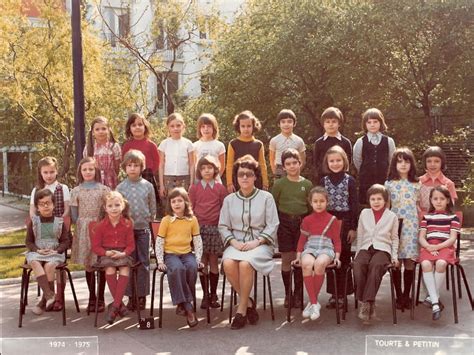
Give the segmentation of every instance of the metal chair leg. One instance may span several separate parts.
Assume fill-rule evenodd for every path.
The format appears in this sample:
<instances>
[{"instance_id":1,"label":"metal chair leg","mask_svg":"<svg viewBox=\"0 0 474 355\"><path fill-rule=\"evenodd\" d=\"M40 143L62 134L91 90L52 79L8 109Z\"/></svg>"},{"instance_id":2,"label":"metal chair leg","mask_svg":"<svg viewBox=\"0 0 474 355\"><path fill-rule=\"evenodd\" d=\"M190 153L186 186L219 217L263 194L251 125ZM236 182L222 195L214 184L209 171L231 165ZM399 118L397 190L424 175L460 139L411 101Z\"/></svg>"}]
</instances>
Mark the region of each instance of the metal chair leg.
<instances>
[{"instance_id":1,"label":"metal chair leg","mask_svg":"<svg viewBox=\"0 0 474 355\"><path fill-rule=\"evenodd\" d=\"M254 274L254 287L253 285L254 297L253 295L255 303L256 304L258 303L257 299L258 293L258 278L257 271L255 271ZM236 304L235 302L234 305Z\"/></svg>"},{"instance_id":2,"label":"metal chair leg","mask_svg":"<svg viewBox=\"0 0 474 355\"><path fill-rule=\"evenodd\" d=\"M23 269L21 281L20 299L19 316L19 320L18 327L21 328L22 326L23 314L24 316L26 304L25 303L25 293L28 291L26 290L25 289L27 273L26 269Z\"/></svg>"},{"instance_id":3,"label":"metal chair leg","mask_svg":"<svg viewBox=\"0 0 474 355\"><path fill-rule=\"evenodd\" d=\"M394 289L393 274L392 269L389 269L390 279L390 289L391 293L392 309L393 324L397 324L396 306L395 301Z\"/></svg>"},{"instance_id":4,"label":"metal chair leg","mask_svg":"<svg viewBox=\"0 0 474 355\"><path fill-rule=\"evenodd\" d=\"M150 313L150 317L153 317L154 311L154 302L155 294L156 278L156 274L158 270L158 268L157 268L153 270L152 283L151 300Z\"/></svg>"},{"instance_id":5,"label":"metal chair leg","mask_svg":"<svg viewBox=\"0 0 474 355\"><path fill-rule=\"evenodd\" d=\"M225 288L226 278L225 274L223 275L222 286L221 303L220 311L222 312L223 311L224 303Z\"/></svg>"},{"instance_id":6,"label":"metal chair leg","mask_svg":"<svg viewBox=\"0 0 474 355\"><path fill-rule=\"evenodd\" d=\"M31 277L32 269L29 269L27 272L27 276L26 280L25 291L24 306L25 306L23 314L24 312L25 314L26 306L28 306L28 295L29 285Z\"/></svg>"},{"instance_id":7,"label":"metal chair leg","mask_svg":"<svg viewBox=\"0 0 474 355\"><path fill-rule=\"evenodd\" d=\"M210 304L208 301L206 309L206 313L207 323L210 324ZM206 273L204 273L204 284L205 282L204 288L208 290L209 288L209 281L208 274Z\"/></svg>"},{"instance_id":8,"label":"metal chair leg","mask_svg":"<svg viewBox=\"0 0 474 355\"><path fill-rule=\"evenodd\" d=\"M159 328L162 328L163 302L163 290L164 276L167 274L163 272L160 277L160 289L159 308Z\"/></svg>"},{"instance_id":9,"label":"metal chair leg","mask_svg":"<svg viewBox=\"0 0 474 355\"><path fill-rule=\"evenodd\" d=\"M411 320L414 320L415 302L415 298L414 300L415 295L415 291L416 273L417 263L415 263L414 266L412 273L413 273L413 278L411 288L411 297L412 301L411 303L410 316ZM419 267L421 268L421 264Z\"/></svg>"},{"instance_id":10,"label":"metal chair leg","mask_svg":"<svg viewBox=\"0 0 474 355\"><path fill-rule=\"evenodd\" d=\"M70 272L69 268L65 268L65 270L67 273L73 297L75 304L76 310L79 314L80 313L79 302L78 304L77 296L75 290L74 284L73 284L71 272Z\"/></svg>"},{"instance_id":11,"label":"metal chair leg","mask_svg":"<svg viewBox=\"0 0 474 355\"><path fill-rule=\"evenodd\" d=\"M419 303L420 290L421 282L423 277L422 274L422 268L420 263L420 265L418 275L418 280L417 284L416 297L414 301L413 302L417 307Z\"/></svg>"},{"instance_id":12,"label":"metal chair leg","mask_svg":"<svg viewBox=\"0 0 474 355\"><path fill-rule=\"evenodd\" d=\"M265 276L263 275L262 274L263 291L263 310L266 310L266 289ZM257 302L256 299L255 302Z\"/></svg>"},{"instance_id":13,"label":"metal chair leg","mask_svg":"<svg viewBox=\"0 0 474 355\"><path fill-rule=\"evenodd\" d=\"M468 297L471 307L472 310L474 310L474 305L472 296L468 283L463 266L459 264L456 265L456 266L461 272L462 276Z\"/></svg>"},{"instance_id":14,"label":"metal chair leg","mask_svg":"<svg viewBox=\"0 0 474 355\"><path fill-rule=\"evenodd\" d=\"M453 305L453 309L455 324L459 323L458 322L458 315L457 304L456 287L455 282L456 282L455 278L454 269L454 265L449 265L448 268L450 269L451 275L451 285L452 291Z\"/></svg>"},{"instance_id":15,"label":"metal chair leg","mask_svg":"<svg viewBox=\"0 0 474 355\"><path fill-rule=\"evenodd\" d=\"M446 275L446 289L449 291L450 288L449 287L450 282L449 278L450 280L449 276L449 272L447 272Z\"/></svg>"},{"instance_id":16,"label":"metal chair leg","mask_svg":"<svg viewBox=\"0 0 474 355\"><path fill-rule=\"evenodd\" d=\"M136 306L137 314L137 322L139 322L141 318L140 307L138 299L138 286L137 288L138 282L137 283L138 274L138 270L137 268L133 268L132 271L133 283L133 287L132 291L133 295L132 296Z\"/></svg>"},{"instance_id":17,"label":"metal chair leg","mask_svg":"<svg viewBox=\"0 0 474 355\"><path fill-rule=\"evenodd\" d=\"M271 316L273 322L275 319L273 304L272 294L271 285L270 276L269 274L266 278L268 285L269 300L270 304ZM291 285L291 280L290 283ZM291 291L291 286L290 289Z\"/></svg>"},{"instance_id":18,"label":"metal chair leg","mask_svg":"<svg viewBox=\"0 0 474 355\"><path fill-rule=\"evenodd\" d=\"M232 320L233 308L234 300L235 296L235 292L232 286L231 288L230 300L229 315L229 324L230 324Z\"/></svg>"},{"instance_id":19,"label":"metal chair leg","mask_svg":"<svg viewBox=\"0 0 474 355\"><path fill-rule=\"evenodd\" d=\"M332 270L333 277L335 290L336 304L336 316L337 324L340 324L340 320L339 305L338 291L336 290L338 289L336 271L337 270L333 269Z\"/></svg>"},{"instance_id":20,"label":"metal chair leg","mask_svg":"<svg viewBox=\"0 0 474 355\"><path fill-rule=\"evenodd\" d=\"M348 309L347 291L348 277L350 276L350 272L352 268L350 264L346 270L344 282L344 296L343 303L342 320L345 320L345 316ZM354 291L354 296L356 299L356 294Z\"/></svg>"},{"instance_id":21,"label":"metal chair leg","mask_svg":"<svg viewBox=\"0 0 474 355\"><path fill-rule=\"evenodd\" d=\"M458 289L459 299L462 299L462 289L461 278L461 274L459 268L456 268L457 280Z\"/></svg>"},{"instance_id":22,"label":"metal chair leg","mask_svg":"<svg viewBox=\"0 0 474 355\"><path fill-rule=\"evenodd\" d=\"M62 312L63 326L66 326L66 313L65 294L65 288L62 286L65 285L64 272L64 270L60 270L59 272L60 276L60 283L62 290L59 290L57 291L61 293L61 301L63 306L62 308Z\"/></svg>"},{"instance_id":23,"label":"metal chair leg","mask_svg":"<svg viewBox=\"0 0 474 355\"><path fill-rule=\"evenodd\" d=\"M292 282L293 280L293 276L294 272L292 267L290 270L290 280L288 292L286 296L289 301L288 303L287 314L287 322L290 323L291 321L291 309L292 305L291 298L291 291L293 287Z\"/></svg>"}]
</instances>

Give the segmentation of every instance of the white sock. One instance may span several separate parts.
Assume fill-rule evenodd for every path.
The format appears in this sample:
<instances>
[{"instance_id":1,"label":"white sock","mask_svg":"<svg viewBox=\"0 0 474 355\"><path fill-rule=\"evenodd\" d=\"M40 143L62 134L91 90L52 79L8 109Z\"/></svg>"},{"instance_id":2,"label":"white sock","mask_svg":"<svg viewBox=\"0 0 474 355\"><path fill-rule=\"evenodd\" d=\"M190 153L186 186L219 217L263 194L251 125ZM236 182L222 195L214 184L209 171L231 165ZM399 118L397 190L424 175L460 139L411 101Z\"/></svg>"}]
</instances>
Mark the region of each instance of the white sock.
<instances>
[{"instance_id":1,"label":"white sock","mask_svg":"<svg viewBox=\"0 0 474 355\"><path fill-rule=\"evenodd\" d=\"M437 294L439 298L440 293L441 285L442 287L445 283L446 276L446 272L440 273L435 271L434 276L436 287Z\"/></svg>"},{"instance_id":2,"label":"white sock","mask_svg":"<svg viewBox=\"0 0 474 355\"><path fill-rule=\"evenodd\" d=\"M435 279L433 274L430 270L430 272L423 272L423 279L429 295L431 300L432 304L437 303L438 303L438 293L436 288Z\"/></svg>"}]
</instances>

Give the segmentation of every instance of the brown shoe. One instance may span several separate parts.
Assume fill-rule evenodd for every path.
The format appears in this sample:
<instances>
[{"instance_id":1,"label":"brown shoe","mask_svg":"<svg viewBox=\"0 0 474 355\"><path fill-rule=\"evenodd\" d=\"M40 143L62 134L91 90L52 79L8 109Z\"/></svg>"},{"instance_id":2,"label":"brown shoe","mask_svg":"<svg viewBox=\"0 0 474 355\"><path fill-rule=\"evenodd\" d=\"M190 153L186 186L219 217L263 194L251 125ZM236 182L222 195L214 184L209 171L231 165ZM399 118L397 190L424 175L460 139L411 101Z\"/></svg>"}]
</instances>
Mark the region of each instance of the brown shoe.
<instances>
[{"instance_id":1,"label":"brown shoe","mask_svg":"<svg viewBox=\"0 0 474 355\"><path fill-rule=\"evenodd\" d=\"M369 318L372 319L376 317L376 309L375 302L371 302L369 303L370 305Z\"/></svg>"},{"instance_id":2,"label":"brown shoe","mask_svg":"<svg viewBox=\"0 0 474 355\"><path fill-rule=\"evenodd\" d=\"M192 311L187 311L186 313L187 319L187 323L190 328L192 328L198 325L199 322L194 312Z\"/></svg>"}]
</instances>

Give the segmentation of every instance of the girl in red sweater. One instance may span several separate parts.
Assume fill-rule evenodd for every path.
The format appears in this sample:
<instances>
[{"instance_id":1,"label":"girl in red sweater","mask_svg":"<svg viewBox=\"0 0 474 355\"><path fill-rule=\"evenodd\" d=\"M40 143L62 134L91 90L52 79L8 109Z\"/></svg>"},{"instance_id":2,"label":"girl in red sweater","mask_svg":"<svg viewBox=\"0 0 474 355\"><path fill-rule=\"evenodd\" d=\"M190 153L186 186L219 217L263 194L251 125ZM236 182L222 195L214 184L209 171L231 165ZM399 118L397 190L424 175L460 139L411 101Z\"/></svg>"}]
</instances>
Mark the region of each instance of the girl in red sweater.
<instances>
[{"instance_id":1,"label":"girl in red sweater","mask_svg":"<svg viewBox=\"0 0 474 355\"><path fill-rule=\"evenodd\" d=\"M130 266L134 263L130 255L135 250L135 244L133 230L133 223L130 219L128 212L128 205L126 201L120 193L115 190L106 194L105 199L104 197L106 217L93 227L92 231L92 250L99 258L97 266L105 268L106 280L114 300L108 307L107 322L112 325L117 316L122 316L126 315L127 310L122 301L129 280Z\"/></svg>"},{"instance_id":2,"label":"girl in red sweater","mask_svg":"<svg viewBox=\"0 0 474 355\"><path fill-rule=\"evenodd\" d=\"M308 199L313 209L313 213L304 218L301 225L301 233L297 248L297 258L291 263L294 265L301 265L303 272L303 280L310 300L303 312L303 317L315 320L319 318L321 305L318 301L318 296L323 283L326 267L332 263L339 267L341 263L340 261L341 245L340 235L341 223L331 214L327 212L328 198L327 191L322 187L317 186L310 191Z\"/></svg>"}]
</instances>

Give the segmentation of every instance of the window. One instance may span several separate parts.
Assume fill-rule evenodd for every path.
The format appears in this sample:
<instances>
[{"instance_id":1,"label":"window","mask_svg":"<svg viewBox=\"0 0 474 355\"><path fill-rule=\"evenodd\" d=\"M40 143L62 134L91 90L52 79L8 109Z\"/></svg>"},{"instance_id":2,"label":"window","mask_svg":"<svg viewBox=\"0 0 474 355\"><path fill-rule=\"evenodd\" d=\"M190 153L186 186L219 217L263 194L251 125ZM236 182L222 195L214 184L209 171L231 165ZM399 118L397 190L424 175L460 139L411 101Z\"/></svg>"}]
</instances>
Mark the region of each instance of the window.
<instances>
[{"instance_id":1,"label":"window","mask_svg":"<svg viewBox=\"0 0 474 355\"><path fill-rule=\"evenodd\" d=\"M123 38L127 37L130 31L130 14L129 9L125 8L106 7L104 10L104 21L106 22L104 25L104 30L106 37L111 43L112 47L116 47L119 38Z\"/></svg>"},{"instance_id":2,"label":"window","mask_svg":"<svg viewBox=\"0 0 474 355\"><path fill-rule=\"evenodd\" d=\"M159 82L157 84L157 98L160 103L160 108L166 108L166 104L165 91L172 99L179 87L179 76L178 72L161 72L158 78Z\"/></svg>"}]
</instances>

